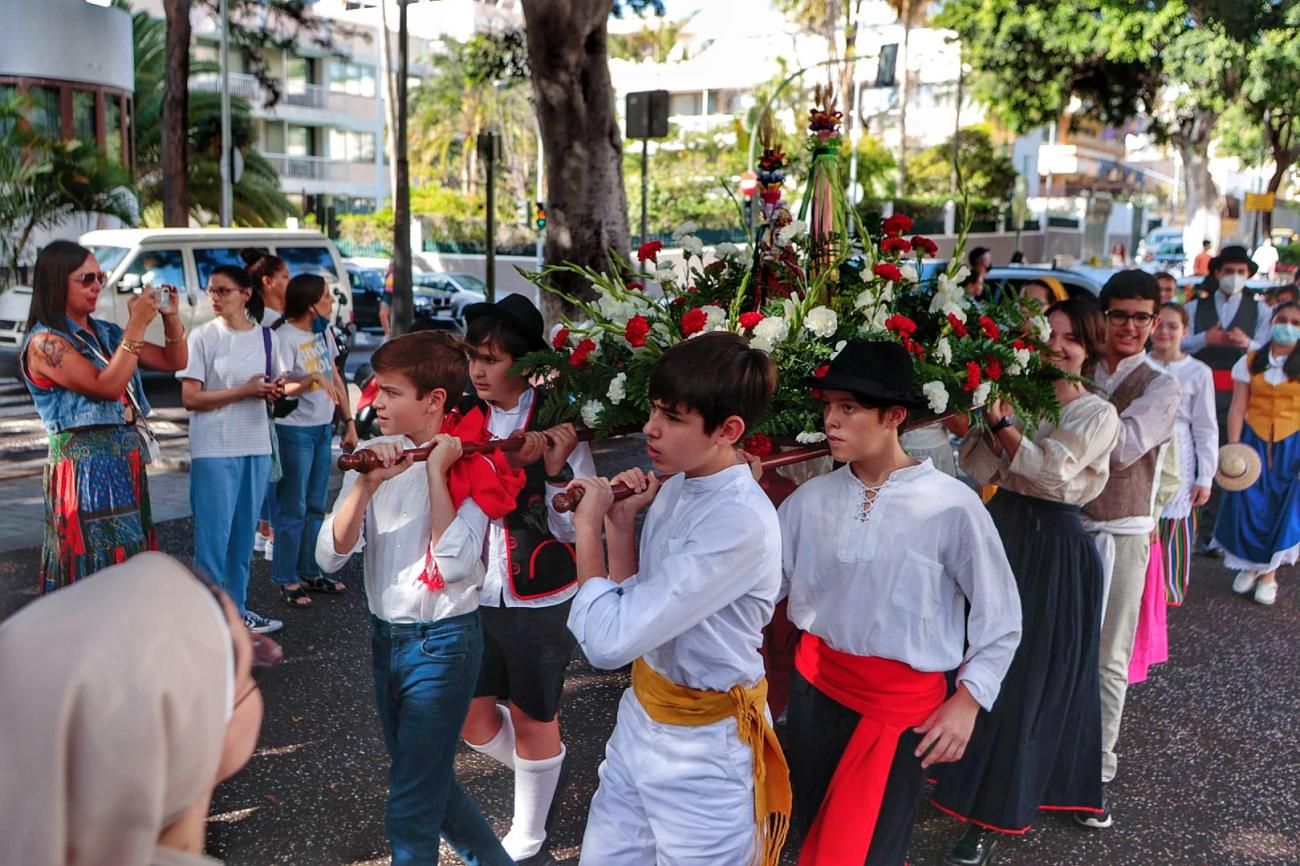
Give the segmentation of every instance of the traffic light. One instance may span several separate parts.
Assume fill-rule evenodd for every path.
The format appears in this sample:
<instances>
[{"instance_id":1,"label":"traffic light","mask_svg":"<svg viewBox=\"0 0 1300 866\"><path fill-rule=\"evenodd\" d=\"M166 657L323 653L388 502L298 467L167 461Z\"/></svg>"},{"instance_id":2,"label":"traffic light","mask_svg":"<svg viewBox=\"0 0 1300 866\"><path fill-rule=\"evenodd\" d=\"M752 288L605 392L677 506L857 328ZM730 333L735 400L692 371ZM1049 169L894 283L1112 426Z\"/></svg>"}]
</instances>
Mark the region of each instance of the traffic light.
<instances>
[{"instance_id":1,"label":"traffic light","mask_svg":"<svg viewBox=\"0 0 1300 866\"><path fill-rule=\"evenodd\" d=\"M539 201L535 203L535 226L538 231L544 230L547 224L546 207L545 202Z\"/></svg>"}]
</instances>

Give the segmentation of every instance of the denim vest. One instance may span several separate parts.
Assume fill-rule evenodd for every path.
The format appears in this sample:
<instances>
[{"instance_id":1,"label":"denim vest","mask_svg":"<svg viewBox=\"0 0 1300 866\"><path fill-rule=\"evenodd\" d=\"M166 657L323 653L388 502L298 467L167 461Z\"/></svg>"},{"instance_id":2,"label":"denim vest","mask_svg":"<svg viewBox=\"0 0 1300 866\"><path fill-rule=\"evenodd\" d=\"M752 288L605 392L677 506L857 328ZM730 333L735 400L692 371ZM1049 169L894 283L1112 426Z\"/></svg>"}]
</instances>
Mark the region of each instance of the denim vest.
<instances>
[{"instance_id":1,"label":"denim vest","mask_svg":"<svg viewBox=\"0 0 1300 866\"><path fill-rule=\"evenodd\" d=\"M52 435L73 429L101 425L121 425L127 423L124 400L98 400L57 385L47 388L36 385L30 377L27 367L27 350L30 340L38 334L48 332L63 337L96 368L102 369L107 365L90 350L93 345L109 360L122 339L123 329L115 324L91 318L92 334L70 320L66 321L67 329L62 331L37 323L24 338L20 354L20 362L24 380L47 432ZM132 375L131 383L143 413L147 415L151 409L144 392L138 368Z\"/></svg>"}]
</instances>

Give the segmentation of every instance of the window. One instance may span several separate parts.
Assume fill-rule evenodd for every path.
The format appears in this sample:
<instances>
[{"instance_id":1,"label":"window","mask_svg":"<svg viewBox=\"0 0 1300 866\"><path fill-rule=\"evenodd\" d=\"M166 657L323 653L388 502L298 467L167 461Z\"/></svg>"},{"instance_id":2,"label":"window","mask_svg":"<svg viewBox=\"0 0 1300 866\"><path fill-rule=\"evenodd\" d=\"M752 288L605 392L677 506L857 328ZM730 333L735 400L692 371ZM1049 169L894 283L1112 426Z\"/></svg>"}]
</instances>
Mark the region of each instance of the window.
<instances>
[{"instance_id":1,"label":"window","mask_svg":"<svg viewBox=\"0 0 1300 866\"><path fill-rule=\"evenodd\" d=\"M739 90L719 90L715 91L709 91L707 103L707 115L733 115L741 112L744 108L743 102L744 92Z\"/></svg>"},{"instance_id":2,"label":"window","mask_svg":"<svg viewBox=\"0 0 1300 866\"><path fill-rule=\"evenodd\" d=\"M317 131L315 127L288 125L287 130L287 154L291 156L318 156L317 145Z\"/></svg>"},{"instance_id":3,"label":"window","mask_svg":"<svg viewBox=\"0 0 1300 866\"><path fill-rule=\"evenodd\" d=\"M198 286L205 291L212 272L218 267L226 265L232 265L241 269L245 267L245 263L239 253L239 248L208 248L206 249L193 249L193 253L198 280Z\"/></svg>"},{"instance_id":4,"label":"window","mask_svg":"<svg viewBox=\"0 0 1300 866\"><path fill-rule=\"evenodd\" d=\"M274 154L285 154L286 141L285 124L279 121L264 121L263 135L260 147L264 152Z\"/></svg>"},{"instance_id":5,"label":"window","mask_svg":"<svg viewBox=\"0 0 1300 866\"><path fill-rule=\"evenodd\" d=\"M96 125L96 93L78 90L73 92L73 137L81 142L93 145L97 144Z\"/></svg>"},{"instance_id":6,"label":"window","mask_svg":"<svg viewBox=\"0 0 1300 866\"><path fill-rule=\"evenodd\" d=\"M670 94L668 116L694 116L702 114L702 94L698 92Z\"/></svg>"},{"instance_id":7,"label":"window","mask_svg":"<svg viewBox=\"0 0 1300 866\"><path fill-rule=\"evenodd\" d=\"M124 140L122 121L121 105L118 97L114 95L105 95L105 140L104 145L108 161L114 164L120 164L122 160L122 144Z\"/></svg>"},{"instance_id":8,"label":"window","mask_svg":"<svg viewBox=\"0 0 1300 866\"><path fill-rule=\"evenodd\" d=\"M286 78L289 85L289 92L296 92L300 93L304 91L305 85L317 83L317 69L318 61L313 58L289 57L286 66Z\"/></svg>"},{"instance_id":9,"label":"window","mask_svg":"<svg viewBox=\"0 0 1300 866\"><path fill-rule=\"evenodd\" d=\"M898 51L899 45L891 43L881 46L875 83L877 88L891 88L895 86Z\"/></svg>"},{"instance_id":10,"label":"window","mask_svg":"<svg viewBox=\"0 0 1300 866\"><path fill-rule=\"evenodd\" d=\"M90 250L97 260L102 271L110 274L130 251L128 247L105 246L89 246Z\"/></svg>"},{"instance_id":11,"label":"window","mask_svg":"<svg viewBox=\"0 0 1300 866\"><path fill-rule=\"evenodd\" d=\"M290 274L294 276L305 273L323 275L329 282L337 281L337 273L332 255L326 247L281 247L275 249L275 254L284 260Z\"/></svg>"},{"instance_id":12,"label":"window","mask_svg":"<svg viewBox=\"0 0 1300 866\"><path fill-rule=\"evenodd\" d=\"M139 276L143 283L155 286L168 285L177 287L183 296L187 291L182 252L177 249L149 249L140 251L122 275L133 274ZM105 266L101 260L101 268Z\"/></svg>"},{"instance_id":13,"label":"window","mask_svg":"<svg viewBox=\"0 0 1300 866\"><path fill-rule=\"evenodd\" d=\"M61 127L61 114L60 91L53 87L34 86L27 90L31 105L28 111L28 118L37 131L49 137L60 138L62 134Z\"/></svg>"},{"instance_id":14,"label":"window","mask_svg":"<svg viewBox=\"0 0 1300 866\"><path fill-rule=\"evenodd\" d=\"M331 129L329 135L329 154L332 159L344 160L352 162L373 162L375 158L375 135L371 133L364 133L347 130Z\"/></svg>"},{"instance_id":15,"label":"window","mask_svg":"<svg viewBox=\"0 0 1300 866\"><path fill-rule=\"evenodd\" d=\"M375 96L376 67L370 65L339 61L331 62L330 82L329 87L332 92L372 98Z\"/></svg>"}]
</instances>

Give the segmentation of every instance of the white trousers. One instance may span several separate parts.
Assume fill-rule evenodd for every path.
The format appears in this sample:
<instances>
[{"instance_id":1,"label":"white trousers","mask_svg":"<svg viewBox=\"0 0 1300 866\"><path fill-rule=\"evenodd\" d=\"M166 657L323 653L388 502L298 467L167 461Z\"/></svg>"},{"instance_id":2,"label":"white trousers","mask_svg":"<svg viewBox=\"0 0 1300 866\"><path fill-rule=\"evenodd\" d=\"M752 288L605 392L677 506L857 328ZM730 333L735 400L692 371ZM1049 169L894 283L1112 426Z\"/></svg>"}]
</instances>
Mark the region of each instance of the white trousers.
<instances>
[{"instance_id":1,"label":"white trousers","mask_svg":"<svg viewBox=\"0 0 1300 866\"><path fill-rule=\"evenodd\" d=\"M691 727L659 724L649 718L630 688L621 697L615 728L599 770L599 786L590 808L580 856L580 866L747 866L755 845L754 789L751 749L740 741L734 717L710 725Z\"/></svg>"}]
</instances>

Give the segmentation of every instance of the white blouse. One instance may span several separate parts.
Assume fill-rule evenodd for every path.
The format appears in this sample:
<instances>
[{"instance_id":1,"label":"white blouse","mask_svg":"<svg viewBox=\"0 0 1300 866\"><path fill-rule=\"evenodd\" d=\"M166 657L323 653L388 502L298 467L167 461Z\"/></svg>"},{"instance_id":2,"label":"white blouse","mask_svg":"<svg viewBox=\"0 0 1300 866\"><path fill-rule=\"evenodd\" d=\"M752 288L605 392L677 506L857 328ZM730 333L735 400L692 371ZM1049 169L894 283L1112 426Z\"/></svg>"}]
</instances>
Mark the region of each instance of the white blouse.
<instances>
[{"instance_id":1,"label":"white blouse","mask_svg":"<svg viewBox=\"0 0 1300 866\"><path fill-rule=\"evenodd\" d=\"M960 454L963 469L979 484L995 484L1022 495L1081 506L1101 493L1109 479L1110 455L1118 440L1121 425L1118 414L1110 402L1094 394L1085 393L1062 408L1059 425L1043 422L1032 439L1027 436L1022 439L1014 459L1009 459L1004 451L996 455L980 431L972 430L963 441Z\"/></svg>"},{"instance_id":2,"label":"white blouse","mask_svg":"<svg viewBox=\"0 0 1300 866\"><path fill-rule=\"evenodd\" d=\"M993 706L1021 636L1021 610L1016 583L992 519L976 494L963 483L935 469L928 461L895 471L877 495L864 521L861 517L866 488L847 466L804 483L780 508L784 573L789 589L789 612L794 625L813 633L840 652L898 660L921 672L957 671L957 679L986 710Z\"/></svg>"},{"instance_id":3,"label":"white blouse","mask_svg":"<svg viewBox=\"0 0 1300 866\"><path fill-rule=\"evenodd\" d=\"M648 510L640 540L638 573L619 583L600 577L585 581L574 598L567 623L593 667L615 670L640 657L673 682L697 689L725 692L737 684L752 687L765 673L759 650L763 628L770 622L781 587L781 537L776 511L745 465L738 465L709 476L689 479L680 474L666 481Z\"/></svg>"}]
</instances>

